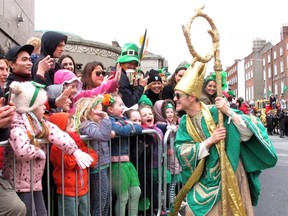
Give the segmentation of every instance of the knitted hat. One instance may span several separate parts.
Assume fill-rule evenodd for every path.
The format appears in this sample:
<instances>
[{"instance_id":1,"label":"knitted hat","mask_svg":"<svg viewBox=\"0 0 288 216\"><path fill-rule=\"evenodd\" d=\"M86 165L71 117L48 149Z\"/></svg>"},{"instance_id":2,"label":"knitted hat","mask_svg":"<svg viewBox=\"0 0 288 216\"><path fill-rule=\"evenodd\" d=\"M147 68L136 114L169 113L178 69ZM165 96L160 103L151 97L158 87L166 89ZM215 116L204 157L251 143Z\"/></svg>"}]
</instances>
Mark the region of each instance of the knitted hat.
<instances>
[{"instance_id":1,"label":"knitted hat","mask_svg":"<svg viewBox=\"0 0 288 216\"><path fill-rule=\"evenodd\" d=\"M63 131L65 131L67 126L69 117L71 115L68 113L63 112L59 113L55 113L50 116L49 119L50 122L56 125Z\"/></svg>"},{"instance_id":2,"label":"knitted hat","mask_svg":"<svg viewBox=\"0 0 288 216\"><path fill-rule=\"evenodd\" d=\"M191 64L185 61L181 63L180 63L175 70L175 74L176 73L181 70L183 70L181 69L187 70L187 69Z\"/></svg>"},{"instance_id":3,"label":"knitted hat","mask_svg":"<svg viewBox=\"0 0 288 216\"><path fill-rule=\"evenodd\" d=\"M138 103L140 105L148 105L152 107L153 105L152 101L146 96L148 95L142 95L139 100Z\"/></svg>"},{"instance_id":4,"label":"knitted hat","mask_svg":"<svg viewBox=\"0 0 288 216\"><path fill-rule=\"evenodd\" d=\"M159 72L153 69L152 68L149 72L148 84L150 84L152 82L156 81L160 81L162 84L162 79L160 75L159 76Z\"/></svg>"},{"instance_id":5,"label":"knitted hat","mask_svg":"<svg viewBox=\"0 0 288 216\"><path fill-rule=\"evenodd\" d=\"M122 48L121 54L117 60L117 63L123 63L128 62L135 61L139 63L139 61L138 48L136 44L132 43L126 43Z\"/></svg>"},{"instance_id":6,"label":"knitted hat","mask_svg":"<svg viewBox=\"0 0 288 216\"><path fill-rule=\"evenodd\" d=\"M72 71L65 69L61 69L57 71L56 72L54 76L54 84L60 84L64 85L66 83L70 84L71 83L76 80L78 81L77 84L77 92L80 92L82 90L82 86L83 84L80 79L80 78L75 75Z\"/></svg>"},{"instance_id":7,"label":"knitted hat","mask_svg":"<svg viewBox=\"0 0 288 216\"><path fill-rule=\"evenodd\" d=\"M11 97L11 101L15 104L16 108L16 111L20 113L25 113L31 111L44 104L47 100L47 95L45 89L44 91L45 86L38 83L32 81L30 82L19 82L13 81L10 85L11 90L12 92Z\"/></svg>"},{"instance_id":8,"label":"knitted hat","mask_svg":"<svg viewBox=\"0 0 288 216\"><path fill-rule=\"evenodd\" d=\"M18 46L15 46L8 50L8 51L5 56L8 61L13 61L13 58L17 56L21 51L26 51L30 56L31 54L32 53L34 49L33 45L27 45L21 46L23 47L16 45Z\"/></svg>"}]
</instances>

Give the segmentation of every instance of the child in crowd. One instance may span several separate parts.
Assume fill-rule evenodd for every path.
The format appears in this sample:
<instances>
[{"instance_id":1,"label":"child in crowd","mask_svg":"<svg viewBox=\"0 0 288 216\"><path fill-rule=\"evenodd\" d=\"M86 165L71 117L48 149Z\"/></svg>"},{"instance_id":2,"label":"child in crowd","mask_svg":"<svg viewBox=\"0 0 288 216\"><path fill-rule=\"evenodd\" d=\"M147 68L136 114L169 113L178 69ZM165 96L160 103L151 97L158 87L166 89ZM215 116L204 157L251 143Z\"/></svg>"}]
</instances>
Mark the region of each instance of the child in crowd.
<instances>
[{"instance_id":1,"label":"child in crowd","mask_svg":"<svg viewBox=\"0 0 288 216\"><path fill-rule=\"evenodd\" d=\"M92 139L89 143L92 147L98 154L98 163L92 168L90 168L90 200L91 216L109 216L110 200L110 183L108 174L108 170L110 165L110 150L109 143L110 139L115 137L115 133L112 129L112 124L109 118L107 113L102 110L102 96L98 95L100 96L89 98L81 98L76 104L76 124L78 129L80 133L84 135L88 135Z\"/></svg>"},{"instance_id":2,"label":"child in crowd","mask_svg":"<svg viewBox=\"0 0 288 216\"><path fill-rule=\"evenodd\" d=\"M130 160L136 168L137 170L140 183L141 194L138 207L138 210L141 216L141 212L148 210L150 205L151 189L151 149L147 142L145 134L138 136L130 137L130 143L134 143L130 146ZM130 109L124 112L125 117L134 124L137 124L141 126L141 117L140 112L136 109ZM133 145L138 142L138 145Z\"/></svg>"},{"instance_id":3,"label":"child in crowd","mask_svg":"<svg viewBox=\"0 0 288 216\"><path fill-rule=\"evenodd\" d=\"M104 109L108 114L112 123L112 130L116 132L117 137L111 140L111 145L112 177L112 182L113 190L116 194L117 198L115 208L115 216L125 216L125 212L128 199L130 200L129 205L130 203L129 215L136 216L138 212L138 205L139 199L141 192L139 185L139 181L136 169L130 161L129 156L129 136L135 134L139 134L142 132L142 128L138 124L134 124L128 120L123 116L123 112L125 107L120 95L113 96L110 94L105 94L103 98L102 104Z\"/></svg>"},{"instance_id":4,"label":"child in crowd","mask_svg":"<svg viewBox=\"0 0 288 216\"><path fill-rule=\"evenodd\" d=\"M159 150L158 152L159 144L159 140L158 140L156 135L152 134L149 140L149 136L145 138L145 143L153 147L151 148L152 152L152 168L153 184L153 211L156 211L158 207L158 194L158 187L159 189L158 183L159 185L158 176L158 166L162 166L158 164ZM157 127L154 123L154 115L152 107L147 105L141 105L139 106L139 110L141 117L141 125L143 129L144 130L149 129L153 129L159 134L161 146L161 150L163 147L163 133L161 129Z\"/></svg>"},{"instance_id":5,"label":"child in crowd","mask_svg":"<svg viewBox=\"0 0 288 216\"><path fill-rule=\"evenodd\" d=\"M170 136L168 140L167 147L167 165L169 172L170 170L171 178L171 182L169 185L169 200L170 204L173 203L173 202L176 195L175 191L178 184L178 191L181 186L181 175L180 173L182 169L181 168L179 162L174 153L173 142L174 141L170 142L171 137L175 138L178 127L179 118L174 105L173 101L169 99L165 99L167 100L161 100L156 102L154 106L154 110L156 114L157 121L156 124L162 124L166 123L167 127L166 128L167 130L171 129Z\"/></svg>"},{"instance_id":6,"label":"child in crowd","mask_svg":"<svg viewBox=\"0 0 288 216\"><path fill-rule=\"evenodd\" d=\"M95 88L87 90L82 90L83 85L80 79L74 73L69 70L65 69L60 69L55 73L54 80L54 85L51 85L47 87L47 91L49 96L53 98L58 97L63 91L64 90L70 86L72 86L73 92L70 98L71 101L70 108L68 111L69 113L74 114L75 110L74 103L81 98L86 97L92 97L102 93L113 93L117 91L118 86L118 82L120 74L121 71L116 72L115 78L102 83L101 85Z\"/></svg>"},{"instance_id":7,"label":"child in crowd","mask_svg":"<svg viewBox=\"0 0 288 216\"><path fill-rule=\"evenodd\" d=\"M56 185L56 192L58 195L58 215L61 216L69 215L70 216L85 216L89 215L89 211L88 184L88 169L80 169L76 162L75 157L67 154L63 154L60 148L53 144L51 148L50 160L53 166L53 175L54 181ZM79 149L83 151L88 153L93 159L93 163L90 165L91 167L95 166L98 159L98 157L95 151L87 146L81 139L80 135L78 133L75 129L74 121L74 117L68 113L63 112L61 113L55 113L50 116L49 121L53 123L58 126L61 130L66 132L76 143ZM62 169L64 165L64 171Z\"/></svg>"},{"instance_id":8,"label":"child in crowd","mask_svg":"<svg viewBox=\"0 0 288 216\"><path fill-rule=\"evenodd\" d=\"M16 110L13 121L10 127L10 134L9 143L13 150L13 152L10 147L5 147L5 160L3 172L4 177L14 186L16 191L20 198L25 203L27 210L27 215L34 215L32 206L35 206L36 215L47 215L47 211L44 202L42 191L42 181L41 181L45 166L46 160L46 148L47 144L42 144L38 142L38 138L45 138L59 147L66 153L74 156L78 165L83 169L90 166L93 161L90 155L80 150L75 143L75 141L66 133L61 130L55 125L43 119L45 108L44 104L47 99L47 95L43 85L33 82L17 82L13 81L10 86L12 90L11 101L15 104ZM16 161L13 160L15 156Z\"/></svg>"}]
</instances>

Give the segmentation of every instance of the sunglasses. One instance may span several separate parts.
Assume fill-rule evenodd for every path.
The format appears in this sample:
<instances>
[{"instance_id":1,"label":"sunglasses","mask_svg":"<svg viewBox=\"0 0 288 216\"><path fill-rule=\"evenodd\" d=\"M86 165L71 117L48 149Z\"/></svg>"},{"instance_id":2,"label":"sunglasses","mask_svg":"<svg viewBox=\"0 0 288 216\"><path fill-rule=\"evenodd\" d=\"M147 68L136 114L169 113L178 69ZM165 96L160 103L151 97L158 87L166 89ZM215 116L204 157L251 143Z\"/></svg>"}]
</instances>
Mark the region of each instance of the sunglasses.
<instances>
[{"instance_id":1,"label":"sunglasses","mask_svg":"<svg viewBox=\"0 0 288 216\"><path fill-rule=\"evenodd\" d=\"M183 93L174 93L173 96L173 98L177 97L176 98L178 101L181 97L182 96L189 96L187 94Z\"/></svg>"},{"instance_id":2,"label":"sunglasses","mask_svg":"<svg viewBox=\"0 0 288 216\"><path fill-rule=\"evenodd\" d=\"M96 71L95 74L98 78L101 74L103 77L106 76L106 72L103 71L99 72L101 71Z\"/></svg>"}]
</instances>

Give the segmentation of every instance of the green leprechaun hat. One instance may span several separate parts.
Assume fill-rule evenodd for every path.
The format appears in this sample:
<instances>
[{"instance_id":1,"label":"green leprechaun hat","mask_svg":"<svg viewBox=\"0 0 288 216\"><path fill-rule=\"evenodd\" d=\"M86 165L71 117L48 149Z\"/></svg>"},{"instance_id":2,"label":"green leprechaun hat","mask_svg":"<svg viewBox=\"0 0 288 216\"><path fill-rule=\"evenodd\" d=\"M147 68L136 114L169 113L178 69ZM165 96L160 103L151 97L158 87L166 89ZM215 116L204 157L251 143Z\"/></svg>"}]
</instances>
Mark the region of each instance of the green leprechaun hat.
<instances>
[{"instance_id":1,"label":"green leprechaun hat","mask_svg":"<svg viewBox=\"0 0 288 216\"><path fill-rule=\"evenodd\" d=\"M127 62L136 61L139 63L138 47L133 43L127 43L123 45L122 49L121 54L117 60L117 63L123 63Z\"/></svg>"}]
</instances>

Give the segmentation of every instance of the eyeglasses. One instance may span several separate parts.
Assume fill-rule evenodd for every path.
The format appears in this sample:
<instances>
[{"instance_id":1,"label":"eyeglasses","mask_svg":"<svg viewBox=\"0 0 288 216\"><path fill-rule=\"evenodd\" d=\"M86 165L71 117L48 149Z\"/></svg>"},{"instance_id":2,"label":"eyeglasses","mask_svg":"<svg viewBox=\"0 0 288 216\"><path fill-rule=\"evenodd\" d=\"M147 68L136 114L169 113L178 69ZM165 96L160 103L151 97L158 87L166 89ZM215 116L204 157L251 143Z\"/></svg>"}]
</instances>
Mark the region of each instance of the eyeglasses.
<instances>
[{"instance_id":1,"label":"eyeglasses","mask_svg":"<svg viewBox=\"0 0 288 216\"><path fill-rule=\"evenodd\" d=\"M173 96L173 98L177 97L176 98L178 101L181 97L182 96L189 96L187 94L183 93L174 93Z\"/></svg>"},{"instance_id":2,"label":"eyeglasses","mask_svg":"<svg viewBox=\"0 0 288 216\"><path fill-rule=\"evenodd\" d=\"M95 71L97 72L93 72L98 78L101 74L103 77L106 76L106 72L102 71Z\"/></svg>"}]
</instances>

